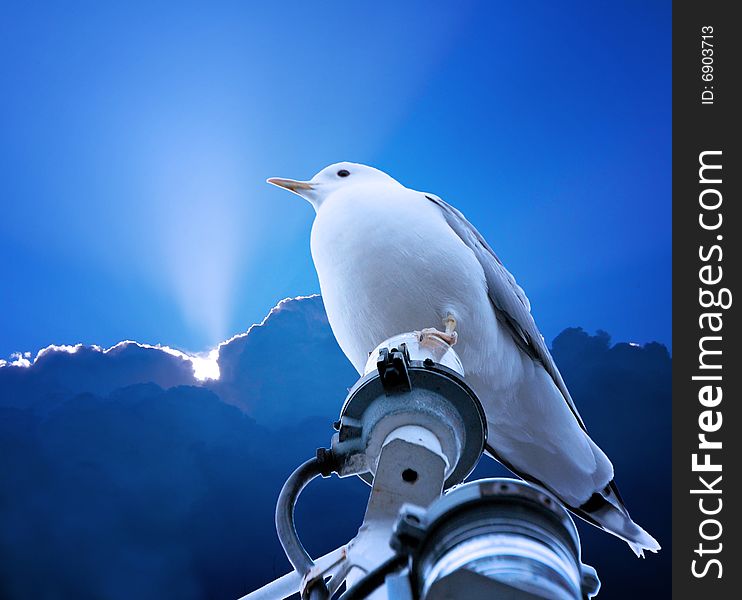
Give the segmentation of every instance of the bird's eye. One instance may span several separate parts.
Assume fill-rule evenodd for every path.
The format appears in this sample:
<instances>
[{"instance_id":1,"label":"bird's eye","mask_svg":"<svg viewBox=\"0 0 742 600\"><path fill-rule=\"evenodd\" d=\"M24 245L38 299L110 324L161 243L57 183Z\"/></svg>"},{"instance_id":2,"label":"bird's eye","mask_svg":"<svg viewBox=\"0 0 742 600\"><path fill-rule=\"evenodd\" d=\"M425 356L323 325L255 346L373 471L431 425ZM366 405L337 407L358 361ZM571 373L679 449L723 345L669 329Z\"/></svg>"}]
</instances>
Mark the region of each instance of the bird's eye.
<instances>
[{"instance_id":1,"label":"bird's eye","mask_svg":"<svg viewBox=\"0 0 742 600\"><path fill-rule=\"evenodd\" d=\"M342 169L338 171L337 174L339 177L346 177L350 175L350 173L349 171L345 169Z\"/></svg>"}]
</instances>

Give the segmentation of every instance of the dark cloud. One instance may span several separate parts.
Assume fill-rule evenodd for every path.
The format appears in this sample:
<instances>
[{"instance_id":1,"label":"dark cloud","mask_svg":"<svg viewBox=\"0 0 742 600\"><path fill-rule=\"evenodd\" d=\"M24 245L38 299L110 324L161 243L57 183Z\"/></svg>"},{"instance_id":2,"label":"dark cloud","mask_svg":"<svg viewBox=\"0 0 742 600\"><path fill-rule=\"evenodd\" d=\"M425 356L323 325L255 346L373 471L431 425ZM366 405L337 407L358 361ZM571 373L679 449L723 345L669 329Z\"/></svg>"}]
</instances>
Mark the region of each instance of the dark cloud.
<instances>
[{"instance_id":1,"label":"dark cloud","mask_svg":"<svg viewBox=\"0 0 742 600\"><path fill-rule=\"evenodd\" d=\"M248 335L238 336L221 346L219 356L220 380L207 384L226 401L241 407L247 411L259 422L271 428L281 427L305 416L335 416L339 413L345 391L355 383L357 373L337 345L327 320L321 298L314 296L295 301L284 301L277 306L260 326L253 326Z\"/></svg>"},{"instance_id":2,"label":"dark cloud","mask_svg":"<svg viewBox=\"0 0 742 600\"><path fill-rule=\"evenodd\" d=\"M356 376L333 340L319 297L282 303L262 325L220 347L221 380L198 384L189 361L162 350L126 345L114 353L82 348L74 354L50 350L28 367L0 367L0 597L14 599L223 598L236 598L289 570L273 531L273 506L282 482L295 466L329 441L332 422ZM597 567L604 584L601 598L669 597L670 527L670 359L665 348L654 343L641 348L625 344L611 345L606 333L591 336L578 329L565 330L554 342L554 353L592 434L614 459L619 483L634 517L665 546L661 553L638 561L624 543L588 526L581 527L585 560ZM319 554L340 545L356 533L369 490L356 479L331 479L312 483L296 511L300 529L312 554ZM489 460L477 469L479 475L503 472Z\"/></svg>"},{"instance_id":3,"label":"dark cloud","mask_svg":"<svg viewBox=\"0 0 742 600\"><path fill-rule=\"evenodd\" d=\"M123 342L106 351L97 347L83 346L50 347L40 352L30 367L8 365L0 367L0 405L34 409L38 412L46 412L77 394L86 393L104 395L124 386L150 382L165 387L195 383L191 362L180 356L158 349L137 344L133 342Z\"/></svg>"},{"instance_id":4,"label":"dark cloud","mask_svg":"<svg viewBox=\"0 0 742 600\"><path fill-rule=\"evenodd\" d=\"M141 383L153 383L165 389L180 385L202 386L211 390L223 400L242 409L263 425L273 428L311 416L335 414L341 409L343 391L354 384L357 374L334 341L320 296L281 301L260 324L220 345L218 349L219 380L199 381L194 375L193 360L203 360L172 349L148 346L132 342L123 342L107 350L92 346L51 346L41 351L28 367L9 364L0 367L0 405L28 408L43 414L80 393L106 395L120 388Z\"/></svg>"}]
</instances>

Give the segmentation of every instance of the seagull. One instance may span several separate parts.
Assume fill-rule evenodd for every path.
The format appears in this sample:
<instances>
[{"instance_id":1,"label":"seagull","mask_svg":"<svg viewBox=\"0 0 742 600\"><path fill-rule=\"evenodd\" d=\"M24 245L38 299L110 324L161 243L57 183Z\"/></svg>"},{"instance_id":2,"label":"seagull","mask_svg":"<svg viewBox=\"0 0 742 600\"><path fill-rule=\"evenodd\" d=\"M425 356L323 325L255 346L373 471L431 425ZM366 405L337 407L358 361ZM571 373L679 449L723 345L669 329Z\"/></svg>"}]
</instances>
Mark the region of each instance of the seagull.
<instances>
[{"instance_id":1,"label":"seagull","mask_svg":"<svg viewBox=\"0 0 742 600\"><path fill-rule=\"evenodd\" d=\"M330 325L340 347L360 374L370 351L382 340L407 331L432 331L451 344L456 343L468 382L483 404L488 424L487 453L521 477L545 487L557 495L574 514L626 541L637 556L660 550L658 542L632 520L615 483L613 466L604 452L593 442L532 316L529 299L483 237L460 211L433 194L409 189L375 167L343 161L325 168L308 181L272 177L266 181L306 198L316 212L311 233L311 251ZM446 330L438 332L432 325L444 324Z\"/></svg>"}]
</instances>

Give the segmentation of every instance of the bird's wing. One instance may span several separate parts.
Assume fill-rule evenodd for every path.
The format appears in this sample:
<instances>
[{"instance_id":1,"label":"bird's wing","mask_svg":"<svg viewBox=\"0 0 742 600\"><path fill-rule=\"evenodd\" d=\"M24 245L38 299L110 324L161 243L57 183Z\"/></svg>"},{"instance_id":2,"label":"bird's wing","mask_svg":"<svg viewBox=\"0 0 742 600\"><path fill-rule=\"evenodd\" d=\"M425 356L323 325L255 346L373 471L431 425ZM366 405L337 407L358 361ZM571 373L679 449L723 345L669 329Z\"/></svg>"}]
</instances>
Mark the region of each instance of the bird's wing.
<instances>
[{"instance_id":1,"label":"bird's wing","mask_svg":"<svg viewBox=\"0 0 742 600\"><path fill-rule=\"evenodd\" d=\"M581 427L586 431L584 423L571 397L562 377L530 312L530 304L524 292L483 237L461 212L433 194L425 194L426 198L438 206L450 227L473 252L483 268L488 288L488 295L496 313L498 319L509 331L520 348L534 359L539 361L552 378Z\"/></svg>"}]
</instances>

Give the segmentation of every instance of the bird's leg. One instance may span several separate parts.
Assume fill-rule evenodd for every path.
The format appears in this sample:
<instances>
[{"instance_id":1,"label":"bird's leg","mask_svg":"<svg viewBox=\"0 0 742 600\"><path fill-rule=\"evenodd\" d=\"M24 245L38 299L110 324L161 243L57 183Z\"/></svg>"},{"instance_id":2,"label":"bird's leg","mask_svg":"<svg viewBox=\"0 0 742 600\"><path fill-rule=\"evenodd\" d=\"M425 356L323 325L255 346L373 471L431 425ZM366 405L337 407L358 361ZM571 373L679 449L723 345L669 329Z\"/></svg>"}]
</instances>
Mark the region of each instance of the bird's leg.
<instances>
[{"instance_id":1,"label":"bird's leg","mask_svg":"<svg viewBox=\"0 0 742 600\"><path fill-rule=\"evenodd\" d=\"M445 333L449 335L454 334L456 328L457 322L455 318L452 314L448 313L446 317L442 320L445 327Z\"/></svg>"},{"instance_id":2,"label":"bird's leg","mask_svg":"<svg viewBox=\"0 0 742 600\"><path fill-rule=\"evenodd\" d=\"M457 323L456 319L452 314L448 313L446 317L442 320L446 331L440 331L434 328L429 328L423 329L420 333L420 341L423 342L426 337L435 337L445 342L451 346L455 345L457 341L458 335L455 330Z\"/></svg>"}]
</instances>

